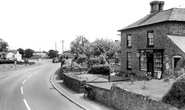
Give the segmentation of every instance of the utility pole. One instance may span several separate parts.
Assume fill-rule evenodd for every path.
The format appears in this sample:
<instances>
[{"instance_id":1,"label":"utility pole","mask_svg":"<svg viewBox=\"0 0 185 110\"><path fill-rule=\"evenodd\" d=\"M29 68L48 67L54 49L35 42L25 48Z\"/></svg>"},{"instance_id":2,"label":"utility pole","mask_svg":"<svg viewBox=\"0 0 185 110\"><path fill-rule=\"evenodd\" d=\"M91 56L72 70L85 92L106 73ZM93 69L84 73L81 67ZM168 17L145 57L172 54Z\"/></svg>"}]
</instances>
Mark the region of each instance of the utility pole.
<instances>
[{"instance_id":1,"label":"utility pole","mask_svg":"<svg viewBox=\"0 0 185 110\"><path fill-rule=\"evenodd\" d=\"M39 49L40 53L40 58L41 56L41 46Z\"/></svg>"},{"instance_id":2,"label":"utility pole","mask_svg":"<svg viewBox=\"0 0 185 110\"><path fill-rule=\"evenodd\" d=\"M55 41L55 51L57 51L57 43Z\"/></svg>"},{"instance_id":3,"label":"utility pole","mask_svg":"<svg viewBox=\"0 0 185 110\"><path fill-rule=\"evenodd\" d=\"M64 40L62 40L62 54L64 51Z\"/></svg>"}]
</instances>

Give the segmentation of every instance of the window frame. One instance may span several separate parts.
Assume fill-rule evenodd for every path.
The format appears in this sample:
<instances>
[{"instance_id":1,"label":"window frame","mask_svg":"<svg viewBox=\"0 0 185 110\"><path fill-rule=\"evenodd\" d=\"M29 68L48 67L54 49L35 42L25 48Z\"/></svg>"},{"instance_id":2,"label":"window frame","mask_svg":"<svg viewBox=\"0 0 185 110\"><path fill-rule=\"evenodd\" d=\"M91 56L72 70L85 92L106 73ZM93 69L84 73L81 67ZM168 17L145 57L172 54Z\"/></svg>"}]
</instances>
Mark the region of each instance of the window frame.
<instances>
[{"instance_id":1,"label":"window frame","mask_svg":"<svg viewBox=\"0 0 185 110\"><path fill-rule=\"evenodd\" d=\"M147 52L145 50L141 50L140 53L139 63L140 67L139 67L141 71L147 71L147 54L146 56ZM146 68L143 68L144 67Z\"/></svg>"},{"instance_id":2,"label":"window frame","mask_svg":"<svg viewBox=\"0 0 185 110\"><path fill-rule=\"evenodd\" d=\"M126 66L127 64L126 69L128 70L132 70L132 52L127 52L127 56L126 59L127 57L126 61L127 59L127 63ZM129 56L130 53L130 58ZM129 64L130 64L130 65L129 66Z\"/></svg>"},{"instance_id":3,"label":"window frame","mask_svg":"<svg viewBox=\"0 0 185 110\"><path fill-rule=\"evenodd\" d=\"M154 31L152 30L148 31L147 32L147 47L154 47ZM153 35L151 39L149 35L150 35L151 32ZM152 43L152 44L149 43L153 42ZM152 38L152 42L151 40Z\"/></svg>"},{"instance_id":4,"label":"window frame","mask_svg":"<svg viewBox=\"0 0 185 110\"><path fill-rule=\"evenodd\" d=\"M126 42L127 48L131 48L132 46L132 35L131 34L127 34L127 39L126 37L127 43Z\"/></svg>"}]
</instances>

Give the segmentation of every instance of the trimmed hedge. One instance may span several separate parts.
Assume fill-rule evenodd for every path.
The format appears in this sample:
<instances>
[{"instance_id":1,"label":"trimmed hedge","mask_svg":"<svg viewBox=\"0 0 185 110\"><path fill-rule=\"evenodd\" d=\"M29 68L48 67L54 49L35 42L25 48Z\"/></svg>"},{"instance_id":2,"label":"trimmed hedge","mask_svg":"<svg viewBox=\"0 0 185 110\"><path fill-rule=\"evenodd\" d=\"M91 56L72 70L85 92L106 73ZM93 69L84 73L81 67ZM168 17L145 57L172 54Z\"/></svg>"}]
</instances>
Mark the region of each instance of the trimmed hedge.
<instances>
[{"instance_id":1,"label":"trimmed hedge","mask_svg":"<svg viewBox=\"0 0 185 110\"><path fill-rule=\"evenodd\" d=\"M163 98L162 101L165 103L170 104L178 108L181 108L185 106L185 74L183 75L179 78L178 78L176 82L174 83L173 84L171 88L168 92Z\"/></svg>"},{"instance_id":2,"label":"trimmed hedge","mask_svg":"<svg viewBox=\"0 0 185 110\"><path fill-rule=\"evenodd\" d=\"M89 70L88 73L91 74L99 74L106 75L110 75L110 71L111 71L110 67L107 65L94 65L96 66L92 66Z\"/></svg>"}]
</instances>

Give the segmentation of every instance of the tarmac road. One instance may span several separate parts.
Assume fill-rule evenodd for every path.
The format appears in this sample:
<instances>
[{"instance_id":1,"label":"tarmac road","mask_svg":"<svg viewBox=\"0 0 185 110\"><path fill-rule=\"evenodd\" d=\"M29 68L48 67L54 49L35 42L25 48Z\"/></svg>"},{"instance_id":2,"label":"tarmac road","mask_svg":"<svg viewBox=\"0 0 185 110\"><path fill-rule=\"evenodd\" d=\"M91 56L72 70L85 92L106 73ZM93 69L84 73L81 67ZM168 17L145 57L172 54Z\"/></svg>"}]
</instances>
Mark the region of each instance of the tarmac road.
<instances>
[{"instance_id":1,"label":"tarmac road","mask_svg":"<svg viewBox=\"0 0 185 110\"><path fill-rule=\"evenodd\" d=\"M58 63L53 64L51 60L47 60L45 61L43 60L40 64L19 69L11 71L1 72L0 75L0 110L82 110L82 109L73 103L72 103L67 99L57 92L53 87L50 82L50 77L52 73L53 73L59 68L60 64Z\"/></svg>"}]
</instances>

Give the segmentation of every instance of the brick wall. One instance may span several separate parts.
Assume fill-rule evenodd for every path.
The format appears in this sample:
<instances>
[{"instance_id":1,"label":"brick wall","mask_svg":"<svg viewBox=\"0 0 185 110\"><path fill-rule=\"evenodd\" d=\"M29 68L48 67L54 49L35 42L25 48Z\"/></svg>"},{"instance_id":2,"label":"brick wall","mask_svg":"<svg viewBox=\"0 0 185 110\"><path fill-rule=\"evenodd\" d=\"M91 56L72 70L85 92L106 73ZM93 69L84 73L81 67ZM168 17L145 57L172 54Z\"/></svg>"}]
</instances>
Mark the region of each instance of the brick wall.
<instances>
[{"instance_id":1,"label":"brick wall","mask_svg":"<svg viewBox=\"0 0 185 110\"><path fill-rule=\"evenodd\" d=\"M88 84L92 87L93 91L93 96L94 100L98 101L105 104L115 108L119 110L178 110L178 109L167 104L162 103L160 100L155 99L143 94L134 93L130 91L123 89L116 84L113 85L110 90L108 89L101 88L95 85L91 84Z\"/></svg>"}]
</instances>

